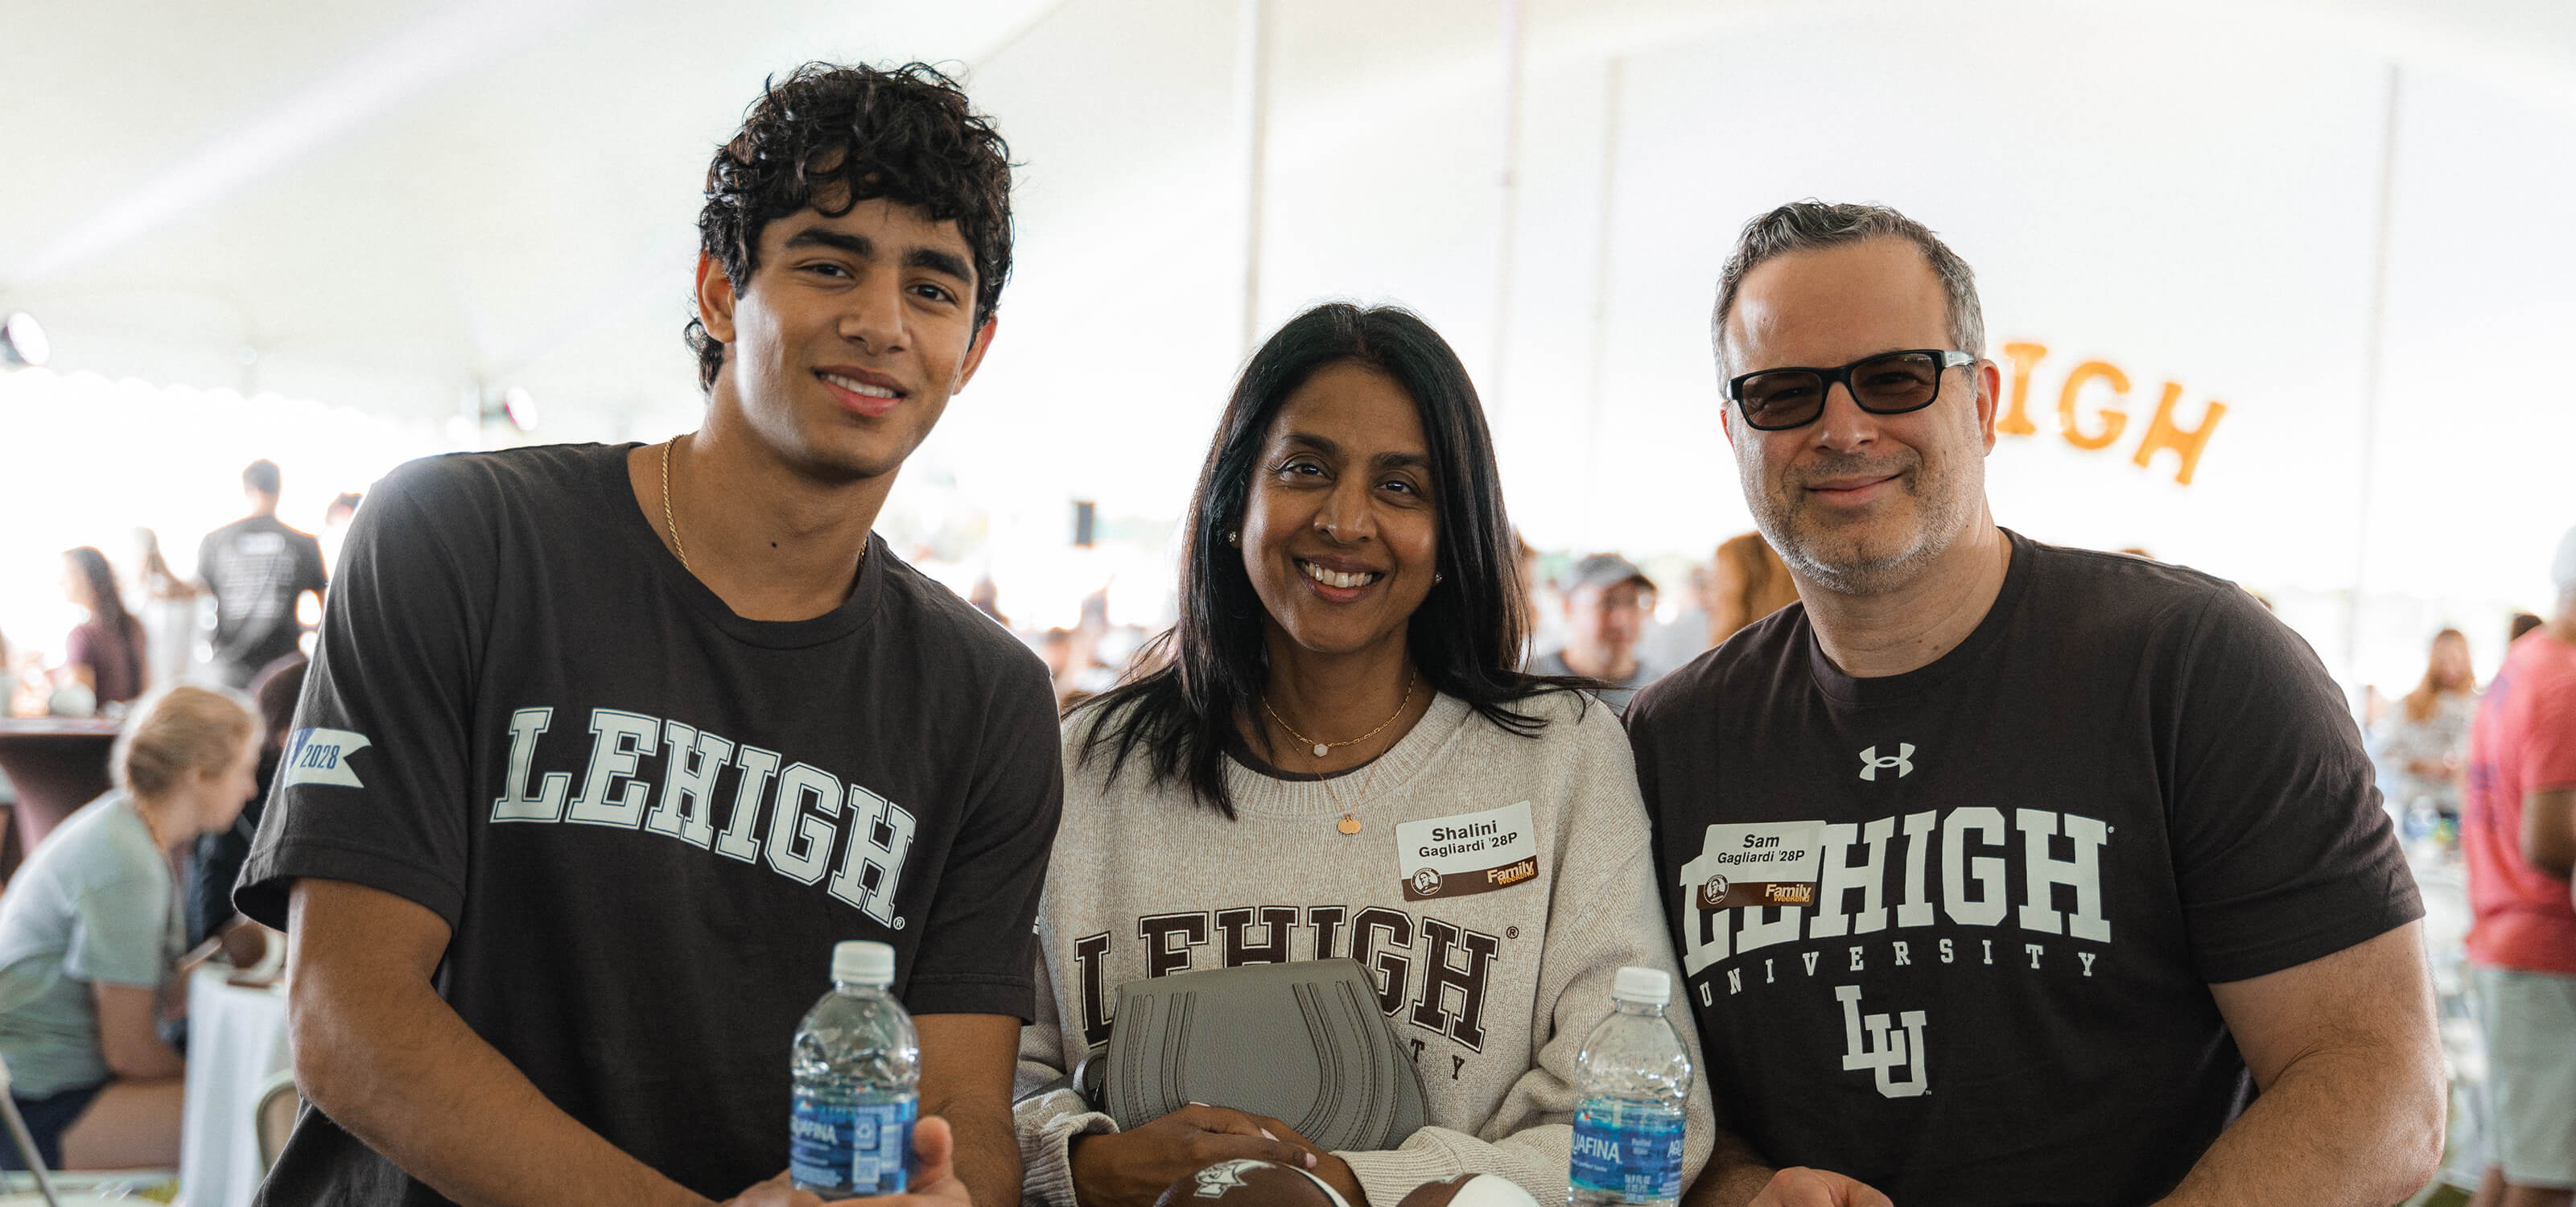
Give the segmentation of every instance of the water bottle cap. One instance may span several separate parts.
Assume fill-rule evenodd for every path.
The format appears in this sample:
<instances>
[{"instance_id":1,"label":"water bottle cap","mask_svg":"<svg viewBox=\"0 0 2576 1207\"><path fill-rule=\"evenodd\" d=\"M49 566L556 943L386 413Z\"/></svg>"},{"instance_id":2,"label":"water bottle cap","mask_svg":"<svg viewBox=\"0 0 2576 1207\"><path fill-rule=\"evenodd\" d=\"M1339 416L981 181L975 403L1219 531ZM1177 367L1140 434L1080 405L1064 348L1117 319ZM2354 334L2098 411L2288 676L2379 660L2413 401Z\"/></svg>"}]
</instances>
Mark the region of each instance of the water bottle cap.
<instances>
[{"instance_id":1,"label":"water bottle cap","mask_svg":"<svg viewBox=\"0 0 2576 1207\"><path fill-rule=\"evenodd\" d=\"M885 943L870 941L843 941L835 945L832 964L832 976L835 981L880 986L890 985L894 978L895 958L893 949Z\"/></svg>"},{"instance_id":2,"label":"water bottle cap","mask_svg":"<svg viewBox=\"0 0 2576 1207\"><path fill-rule=\"evenodd\" d=\"M1663 970L1631 966L1619 968L1614 983L1613 996L1617 1000L1662 1006L1670 1001L1671 977Z\"/></svg>"}]
</instances>

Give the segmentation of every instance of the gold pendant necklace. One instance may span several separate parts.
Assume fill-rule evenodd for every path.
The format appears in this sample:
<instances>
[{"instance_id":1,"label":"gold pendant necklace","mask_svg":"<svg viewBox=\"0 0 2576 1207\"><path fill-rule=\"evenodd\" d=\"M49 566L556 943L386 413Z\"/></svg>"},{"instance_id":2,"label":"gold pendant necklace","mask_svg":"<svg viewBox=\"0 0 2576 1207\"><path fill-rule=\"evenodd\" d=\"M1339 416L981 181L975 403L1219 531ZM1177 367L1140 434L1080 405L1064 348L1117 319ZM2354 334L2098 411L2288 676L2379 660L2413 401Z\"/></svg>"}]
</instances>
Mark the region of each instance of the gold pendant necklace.
<instances>
[{"instance_id":1,"label":"gold pendant necklace","mask_svg":"<svg viewBox=\"0 0 2576 1207\"><path fill-rule=\"evenodd\" d=\"M1399 718L1409 704L1416 676L1414 672L1409 670L1406 688L1397 710L1377 726L1356 738L1335 742L1324 742L1309 738L1297 731L1281 717L1267 699L1266 690L1261 697L1263 705L1270 718L1299 743L1309 745L1314 756L1319 759L1327 757L1331 749L1363 742L1377 735Z\"/></svg>"},{"instance_id":2,"label":"gold pendant necklace","mask_svg":"<svg viewBox=\"0 0 2576 1207\"><path fill-rule=\"evenodd\" d=\"M1270 718L1299 743L1308 746L1317 759L1327 758L1331 749L1365 741L1377 735L1399 718L1409 705L1417 673L1409 669L1406 688L1397 710L1368 733L1340 742L1323 742L1310 739L1293 728L1272 707L1265 692L1262 697L1263 705ZM1344 809L1335 829L1345 836L1357 835L1363 830L1363 824L1355 815L1356 805ZM1323 781L1328 799L1338 804L1338 794L1334 791L1330 777ZM1361 798L1365 802L1367 777L1363 777ZM1373 759L1369 771L1373 775L1374 765Z\"/></svg>"}]
</instances>

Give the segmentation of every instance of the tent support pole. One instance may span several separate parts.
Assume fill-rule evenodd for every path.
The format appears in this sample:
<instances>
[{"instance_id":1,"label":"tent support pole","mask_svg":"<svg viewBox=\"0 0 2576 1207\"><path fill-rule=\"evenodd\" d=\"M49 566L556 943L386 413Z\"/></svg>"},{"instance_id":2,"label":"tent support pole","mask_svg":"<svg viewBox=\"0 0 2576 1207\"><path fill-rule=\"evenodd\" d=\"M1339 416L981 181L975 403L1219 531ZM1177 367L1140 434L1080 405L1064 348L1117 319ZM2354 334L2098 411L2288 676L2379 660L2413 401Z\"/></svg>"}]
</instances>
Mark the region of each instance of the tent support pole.
<instances>
[{"instance_id":1,"label":"tent support pole","mask_svg":"<svg viewBox=\"0 0 2576 1207\"><path fill-rule=\"evenodd\" d=\"M2384 387L2385 336L2389 299L2397 145L2401 97L2401 66L2392 61L2387 68L2379 163L2378 197L2373 236L2371 288L2364 340L2362 405L2359 420L2359 461L2352 580L2346 603L2343 661L2347 675L2357 682L2361 673L2362 624L2376 492L2377 460Z\"/></svg>"},{"instance_id":2,"label":"tent support pole","mask_svg":"<svg viewBox=\"0 0 2576 1207\"><path fill-rule=\"evenodd\" d=\"M1598 548L1597 513L1600 429L1608 408L1606 389L1609 338L1611 332L1615 205L1624 85L1624 57L1614 56L1607 63L1604 81L1601 156L1595 238L1594 288L1588 394L1583 441L1582 477L1579 486L1583 500L1581 538L1586 549Z\"/></svg>"},{"instance_id":3,"label":"tent support pole","mask_svg":"<svg viewBox=\"0 0 2576 1207\"><path fill-rule=\"evenodd\" d=\"M1237 0L1238 32L1236 73L1238 134L1245 157L1245 194L1241 322L1242 346L1246 357L1257 347L1261 334L1260 294L1265 193L1267 124L1269 101L1268 33L1268 0Z\"/></svg>"},{"instance_id":4,"label":"tent support pole","mask_svg":"<svg viewBox=\"0 0 2576 1207\"><path fill-rule=\"evenodd\" d=\"M1514 285L1518 201L1517 170L1521 139L1521 100L1525 51L1525 0L1503 0L1501 34L1502 82L1500 104L1501 129L1498 184L1498 221L1491 358L1480 390L1488 413L1500 426L1509 427L1508 410L1503 401Z\"/></svg>"}]
</instances>

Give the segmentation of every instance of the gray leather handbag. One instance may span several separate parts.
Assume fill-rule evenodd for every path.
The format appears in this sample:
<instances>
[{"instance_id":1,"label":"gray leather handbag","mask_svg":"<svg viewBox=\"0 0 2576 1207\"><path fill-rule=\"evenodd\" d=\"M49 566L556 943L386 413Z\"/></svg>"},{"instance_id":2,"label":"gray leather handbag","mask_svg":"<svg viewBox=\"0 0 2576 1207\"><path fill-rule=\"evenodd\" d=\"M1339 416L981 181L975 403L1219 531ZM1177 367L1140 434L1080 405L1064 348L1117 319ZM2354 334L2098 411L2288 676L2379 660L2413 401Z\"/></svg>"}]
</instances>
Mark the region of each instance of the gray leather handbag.
<instances>
[{"instance_id":1,"label":"gray leather handbag","mask_svg":"<svg viewBox=\"0 0 2576 1207\"><path fill-rule=\"evenodd\" d=\"M1425 1090L1407 1048L1379 1009L1376 986L1357 961L1338 959L1203 970L1121 984L1110 1036L1074 1076L1085 1097L1127 1131L1197 1101L1281 1120L1328 1152L1393 1149L1426 1123Z\"/></svg>"}]
</instances>

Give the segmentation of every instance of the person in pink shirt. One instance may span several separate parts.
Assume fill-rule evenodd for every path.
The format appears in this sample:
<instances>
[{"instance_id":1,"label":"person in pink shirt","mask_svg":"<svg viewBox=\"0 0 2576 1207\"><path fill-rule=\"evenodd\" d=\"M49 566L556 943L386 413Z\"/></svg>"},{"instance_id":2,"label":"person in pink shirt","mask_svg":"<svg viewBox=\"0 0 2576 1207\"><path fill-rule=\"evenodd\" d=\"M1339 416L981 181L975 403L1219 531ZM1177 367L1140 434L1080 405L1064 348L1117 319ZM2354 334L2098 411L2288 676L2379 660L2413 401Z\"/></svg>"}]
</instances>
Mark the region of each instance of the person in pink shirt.
<instances>
[{"instance_id":1,"label":"person in pink shirt","mask_svg":"<svg viewBox=\"0 0 2576 1207\"><path fill-rule=\"evenodd\" d=\"M2571 905L2570 867L2576 867L2576 529L2569 530L2558 546L2552 570L2557 604L2552 620L2514 641L2473 722L2461 826L2474 918L2466 945L2490 1055L2494 1158L2473 1207L2563 1207L2576 1198L2576 905Z\"/></svg>"}]
</instances>

